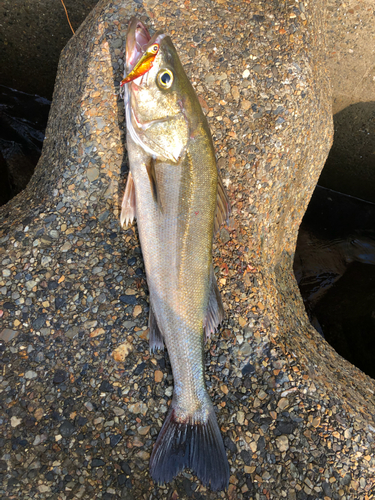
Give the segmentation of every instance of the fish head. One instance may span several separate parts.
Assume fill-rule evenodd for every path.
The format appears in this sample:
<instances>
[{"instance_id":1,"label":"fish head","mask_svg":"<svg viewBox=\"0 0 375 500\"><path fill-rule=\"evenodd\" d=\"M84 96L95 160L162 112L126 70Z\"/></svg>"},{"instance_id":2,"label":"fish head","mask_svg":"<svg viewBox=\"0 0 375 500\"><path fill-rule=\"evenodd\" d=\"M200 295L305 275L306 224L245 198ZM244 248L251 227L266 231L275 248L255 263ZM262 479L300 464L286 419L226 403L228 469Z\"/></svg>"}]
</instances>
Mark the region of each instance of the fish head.
<instances>
[{"instance_id":1,"label":"fish head","mask_svg":"<svg viewBox=\"0 0 375 500\"><path fill-rule=\"evenodd\" d=\"M130 82L125 84L125 99L127 123L127 128L133 140L155 159L176 163L184 156L194 123L196 114L194 110L196 99L189 99L194 91L186 75L170 37L160 32L151 37L146 27L139 20L132 20L129 27L126 50L126 69L129 74L147 52L154 45L158 45L158 51L152 62L151 68L146 72L140 70Z\"/></svg>"}]
</instances>

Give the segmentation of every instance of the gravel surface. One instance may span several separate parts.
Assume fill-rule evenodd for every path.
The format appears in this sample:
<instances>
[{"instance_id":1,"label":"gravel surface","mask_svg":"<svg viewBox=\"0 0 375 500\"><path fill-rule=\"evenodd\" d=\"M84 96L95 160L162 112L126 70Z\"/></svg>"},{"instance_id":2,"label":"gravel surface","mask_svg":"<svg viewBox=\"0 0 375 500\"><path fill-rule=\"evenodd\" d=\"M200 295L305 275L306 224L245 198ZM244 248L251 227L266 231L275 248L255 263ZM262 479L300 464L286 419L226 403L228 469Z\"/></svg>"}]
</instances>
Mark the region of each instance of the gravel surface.
<instances>
[{"instance_id":1,"label":"gravel surface","mask_svg":"<svg viewBox=\"0 0 375 500\"><path fill-rule=\"evenodd\" d=\"M324 66L324 2L261 2L227 1L138 2L101 1L63 51L41 160L27 189L1 209L0 248L0 350L2 365L0 375L0 491L2 498L43 499L281 499L374 499L375 382L337 355L308 322L292 270L293 255L300 222L332 142L332 122L329 83ZM212 494L187 470L165 487L154 486L147 471L150 453L172 398L172 375L166 352L148 353L148 295L136 226L124 231L119 227L119 206L127 173L123 104L117 95L123 67L122 55L128 20L135 13L152 29L164 28L172 37L209 120L222 174L234 210L230 225L222 228L214 246L215 269L227 313L226 322L206 347L207 385L218 414L231 469L229 491Z\"/></svg>"}]
</instances>

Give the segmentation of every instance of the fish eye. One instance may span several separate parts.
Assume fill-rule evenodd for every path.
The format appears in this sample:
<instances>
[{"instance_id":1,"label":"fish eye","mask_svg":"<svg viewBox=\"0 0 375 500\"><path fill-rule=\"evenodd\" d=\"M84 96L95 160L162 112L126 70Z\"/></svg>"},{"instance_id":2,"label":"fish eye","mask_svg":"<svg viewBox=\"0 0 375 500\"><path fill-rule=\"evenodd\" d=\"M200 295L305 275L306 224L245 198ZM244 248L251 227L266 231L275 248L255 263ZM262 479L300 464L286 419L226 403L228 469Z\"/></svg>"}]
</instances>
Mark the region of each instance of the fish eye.
<instances>
[{"instance_id":1,"label":"fish eye","mask_svg":"<svg viewBox=\"0 0 375 500\"><path fill-rule=\"evenodd\" d=\"M172 72L168 69L164 69L159 72L159 73L157 78L159 83L162 88L170 88L173 82L174 77Z\"/></svg>"},{"instance_id":2,"label":"fish eye","mask_svg":"<svg viewBox=\"0 0 375 500\"><path fill-rule=\"evenodd\" d=\"M159 46L156 44L152 46L152 52L156 53L158 50Z\"/></svg>"}]
</instances>

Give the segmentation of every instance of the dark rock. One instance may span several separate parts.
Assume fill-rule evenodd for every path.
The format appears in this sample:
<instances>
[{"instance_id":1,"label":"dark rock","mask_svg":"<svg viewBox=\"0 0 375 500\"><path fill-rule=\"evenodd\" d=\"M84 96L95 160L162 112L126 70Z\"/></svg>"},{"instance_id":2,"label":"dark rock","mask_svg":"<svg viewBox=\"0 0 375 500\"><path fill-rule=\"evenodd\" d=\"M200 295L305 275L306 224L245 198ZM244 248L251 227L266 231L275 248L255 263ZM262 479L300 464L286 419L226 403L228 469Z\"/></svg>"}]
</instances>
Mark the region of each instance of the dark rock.
<instances>
[{"instance_id":1,"label":"dark rock","mask_svg":"<svg viewBox=\"0 0 375 500\"><path fill-rule=\"evenodd\" d=\"M237 452L237 448L236 444L232 441L230 437L226 435L224 438L224 443L225 447L231 451L232 453L236 453Z\"/></svg>"},{"instance_id":2,"label":"dark rock","mask_svg":"<svg viewBox=\"0 0 375 500\"><path fill-rule=\"evenodd\" d=\"M108 380L103 380L99 388L100 391L103 392L111 392L113 391L113 387Z\"/></svg>"},{"instance_id":3,"label":"dark rock","mask_svg":"<svg viewBox=\"0 0 375 500\"><path fill-rule=\"evenodd\" d=\"M126 475L130 475L131 473L131 469L126 461L121 461L120 464L122 470Z\"/></svg>"},{"instance_id":4,"label":"dark rock","mask_svg":"<svg viewBox=\"0 0 375 500\"><path fill-rule=\"evenodd\" d=\"M77 425L81 427L82 426L83 426L87 423L88 419L87 418L82 416L78 416L77 420L76 421Z\"/></svg>"},{"instance_id":5,"label":"dark rock","mask_svg":"<svg viewBox=\"0 0 375 500\"><path fill-rule=\"evenodd\" d=\"M70 421L66 420L61 424L61 425L59 429L60 432L63 437L66 438L70 437L75 431L76 430L75 427Z\"/></svg>"},{"instance_id":6,"label":"dark rock","mask_svg":"<svg viewBox=\"0 0 375 500\"><path fill-rule=\"evenodd\" d=\"M137 302L136 297L133 295L123 295L121 296L120 297L120 301L124 303L124 304L135 305Z\"/></svg>"},{"instance_id":7,"label":"dark rock","mask_svg":"<svg viewBox=\"0 0 375 500\"><path fill-rule=\"evenodd\" d=\"M139 364L138 364L134 371L134 375L138 376L138 375L142 374L146 365L146 364L147 363L143 362Z\"/></svg>"},{"instance_id":8,"label":"dark rock","mask_svg":"<svg viewBox=\"0 0 375 500\"><path fill-rule=\"evenodd\" d=\"M249 466L251 462L251 454L246 450L242 450L240 454L243 461L244 461L245 465Z\"/></svg>"},{"instance_id":9,"label":"dark rock","mask_svg":"<svg viewBox=\"0 0 375 500\"><path fill-rule=\"evenodd\" d=\"M105 463L102 459L94 458L91 463L91 466L94 468L100 467L105 465Z\"/></svg>"},{"instance_id":10,"label":"dark rock","mask_svg":"<svg viewBox=\"0 0 375 500\"><path fill-rule=\"evenodd\" d=\"M252 364L248 363L242 368L242 374L245 375L249 375L255 373L255 368Z\"/></svg>"},{"instance_id":11,"label":"dark rock","mask_svg":"<svg viewBox=\"0 0 375 500\"><path fill-rule=\"evenodd\" d=\"M323 482L322 485L323 491L325 495L326 496L330 497L332 496L332 492L330 484L327 482Z\"/></svg>"},{"instance_id":12,"label":"dark rock","mask_svg":"<svg viewBox=\"0 0 375 500\"><path fill-rule=\"evenodd\" d=\"M284 421L280 421L279 423L278 421L275 431L275 435L290 434L292 434L294 430L297 426L298 425L294 422L289 421L289 422Z\"/></svg>"},{"instance_id":13,"label":"dark rock","mask_svg":"<svg viewBox=\"0 0 375 500\"><path fill-rule=\"evenodd\" d=\"M43 314L39 316L38 317L32 324L33 329L38 330L39 330L45 325L46 319L46 314Z\"/></svg>"},{"instance_id":14,"label":"dark rock","mask_svg":"<svg viewBox=\"0 0 375 500\"><path fill-rule=\"evenodd\" d=\"M111 435L110 438L110 443L111 447L115 447L122 439L122 436L119 434L115 435Z\"/></svg>"},{"instance_id":15,"label":"dark rock","mask_svg":"<svg viewBox=\"0 0 375 500\"><path fill-rule=\"evenodd\" d=\"M67 372L61 369L57 369L54 376L53 381L53 383L57 385L63 383L68 377L68 376Z\"/></svg>"}]
</instances>

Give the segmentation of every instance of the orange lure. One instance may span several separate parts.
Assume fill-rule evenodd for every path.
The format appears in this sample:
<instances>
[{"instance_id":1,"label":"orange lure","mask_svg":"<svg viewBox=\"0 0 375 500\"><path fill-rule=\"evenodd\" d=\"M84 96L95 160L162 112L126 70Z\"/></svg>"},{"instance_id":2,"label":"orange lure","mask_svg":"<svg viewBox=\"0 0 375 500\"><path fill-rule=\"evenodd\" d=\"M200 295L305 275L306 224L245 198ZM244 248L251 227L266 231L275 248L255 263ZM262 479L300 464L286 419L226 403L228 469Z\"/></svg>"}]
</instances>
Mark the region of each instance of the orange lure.
<instances>
[{"instance_id":1,"label":"orange lure","mask_svg":"<svg viewBox=\"0 0 375 500\"><path fill-rule=\"evenodd\" d=\"M152 67L154 61L159 49L159 44L155 43L148 48L147 48L145 52L127 76L121 81L120 86L121 86L132 81L148 72Z\"/></svg>"}]
</instances>

